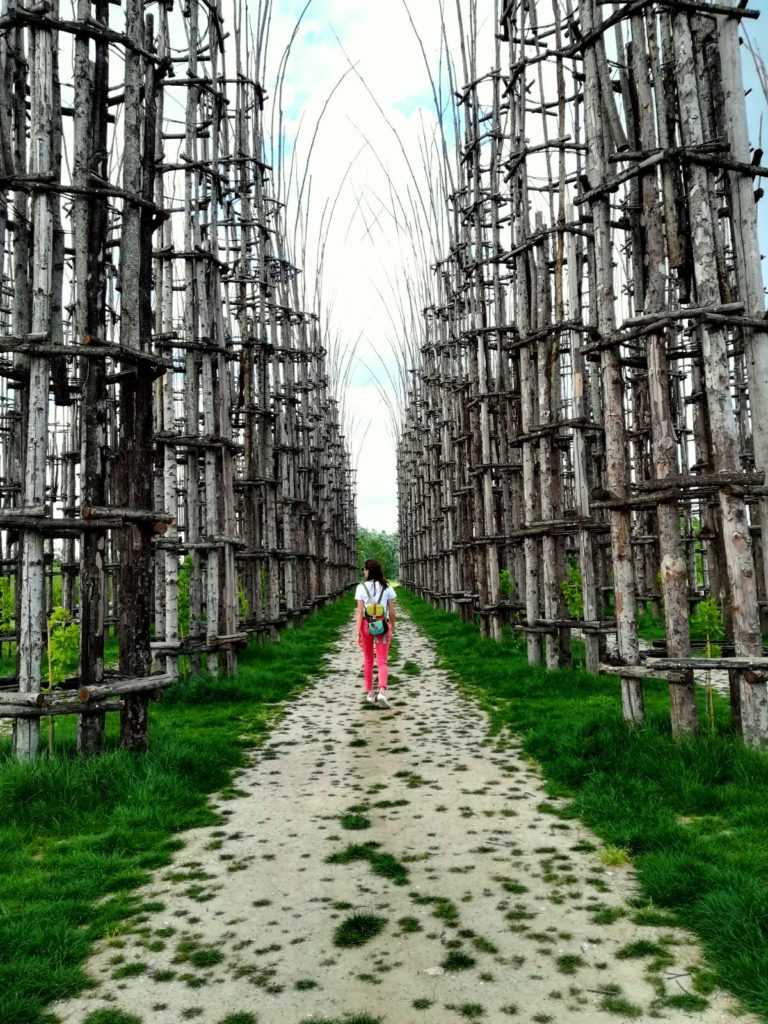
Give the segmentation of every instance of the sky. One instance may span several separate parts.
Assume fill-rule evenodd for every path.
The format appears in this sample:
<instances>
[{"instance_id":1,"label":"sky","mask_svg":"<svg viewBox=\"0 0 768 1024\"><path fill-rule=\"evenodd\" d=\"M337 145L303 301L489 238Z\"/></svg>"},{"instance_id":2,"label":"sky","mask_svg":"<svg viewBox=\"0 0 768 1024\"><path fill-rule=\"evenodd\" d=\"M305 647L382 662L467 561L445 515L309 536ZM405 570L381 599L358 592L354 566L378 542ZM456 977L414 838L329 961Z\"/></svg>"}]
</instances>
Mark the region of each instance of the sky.
<instances>
[{"instance_id":1,"label":"sky","mask_svg":"<svg viewBox=\"0 0 768 1024\"><path fill-rule=\"evenodd\" d=\"M267 101L277 119L282 108L286 146L282 171L289 177L291 158L295 147L294 174L302 174L317 122L321 118L309 161L304 197L310 218L307 230L309 241L302 258L300 228L296 236L295 256L306 269L306 287L312 290L320 222L336 202L324 257L323 294L324 319L339 349L356 345L344 394L348 441L356 471L358 524L370 530L397 531L397 497L395 451L397 428L390 407L401 405L396 395L399 372L394 350L401 347L405 333L399 309L408 304L406 283L410 273L419 274L437 254L421 244L407 190L425 175L420 152L432 146L436 125L435 107L423 56L401 0L382 5L358 0L313 0L294 42L281 95L273 93ZM438 69L440 56L440 25L438 0L411 0L410 5L431 64ZM275 67L306 0L279 0L273 17L269 46L271 67ZM295 204L289 203L288 238L292 238Z\"/></svg>"},{"instance_id":2,"label":"sky","mask_svg":"<svg viewBox=\"0 0 768 1024\"><path fill-rule=\"evenodd\" d=\"M409 286L443 251L439 241L432 244L419 227L415 182L426 195L425 182L436 177L438 165L437 122L432 90L422 51L403 0L375 3L370 0L312 0L296 35L281 91L270 90L266 116L285 139L281 174L291 182L286 229L297 262L305 268L305 287L312 293L322 227L327 230L323 261L322 313L334 348L346 373L343 395L347 439L356 471L358 523L367 529L393 532L398 528L395 454L397 423L391 408L399 408L397 351L408 336L409 309L418 313L419 297ZM441 46L439 0L407 0L433 74L439 78ZM307 0L276 0L270 31L267 82L275 71ZM768 149L766 106L747 52L742 50L747 85L751 141ZM749 25L752 41L766 51L768 0L752 1L763 17ZM478 0L480 37L493 45L493 0ZM454 0L445 0L447 29L451 40L457 40ZM768 251L768 198L760 204L763 251ZM296 193L300 192L310 220L296 224ZM479 73L493 66L491 52L478 60ZM356 352L347 365L352 346Z\"/></svg>"}]
</instances>

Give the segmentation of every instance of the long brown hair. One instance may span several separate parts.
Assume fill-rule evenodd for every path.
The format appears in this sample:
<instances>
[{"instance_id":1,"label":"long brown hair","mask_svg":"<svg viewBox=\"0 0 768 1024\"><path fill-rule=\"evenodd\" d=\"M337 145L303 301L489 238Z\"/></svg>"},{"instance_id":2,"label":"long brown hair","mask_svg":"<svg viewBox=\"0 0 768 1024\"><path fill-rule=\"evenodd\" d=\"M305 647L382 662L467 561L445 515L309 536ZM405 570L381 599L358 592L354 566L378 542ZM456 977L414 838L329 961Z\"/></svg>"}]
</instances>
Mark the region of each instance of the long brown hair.
<instances>
[{"instance_id":1,"label":"long brown hair","mask_svg":"<svg viewBox=\"0 0 768 1024\"><path fill-rule=\"evenodd\" d=\"M379 582L385 590L389 586L388 582L384 576L380 562L375 559L367 559L364 563L364 569L368 569L368 581Z\"/></svg>"}]
</instances>

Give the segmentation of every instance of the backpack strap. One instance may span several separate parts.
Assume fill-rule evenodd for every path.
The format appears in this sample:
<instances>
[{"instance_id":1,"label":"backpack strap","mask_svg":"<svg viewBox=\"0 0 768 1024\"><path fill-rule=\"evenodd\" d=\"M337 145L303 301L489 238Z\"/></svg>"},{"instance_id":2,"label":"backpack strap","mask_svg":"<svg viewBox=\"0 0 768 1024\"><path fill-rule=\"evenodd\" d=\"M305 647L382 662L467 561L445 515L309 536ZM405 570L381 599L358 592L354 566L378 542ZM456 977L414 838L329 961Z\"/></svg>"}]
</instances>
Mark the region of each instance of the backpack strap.
<instances>
[{"instance_id":1,"label":"backpack strap","mask_svg":"<svg viewBox=\"0 0 768 1024\"><path fill-rule=\"evenodd\" d=\"M379 582L380 590L377 599L373 597L367 583L363 583L364 589L369 603L373 605L381 604L383 609L383 613L382 617L386 619L387 617L387 610L382 601L382 598L386 589L378 580L373 582ZM367 619L367 612L364 611L365 616Z\"/></svg>"}]
</instances>

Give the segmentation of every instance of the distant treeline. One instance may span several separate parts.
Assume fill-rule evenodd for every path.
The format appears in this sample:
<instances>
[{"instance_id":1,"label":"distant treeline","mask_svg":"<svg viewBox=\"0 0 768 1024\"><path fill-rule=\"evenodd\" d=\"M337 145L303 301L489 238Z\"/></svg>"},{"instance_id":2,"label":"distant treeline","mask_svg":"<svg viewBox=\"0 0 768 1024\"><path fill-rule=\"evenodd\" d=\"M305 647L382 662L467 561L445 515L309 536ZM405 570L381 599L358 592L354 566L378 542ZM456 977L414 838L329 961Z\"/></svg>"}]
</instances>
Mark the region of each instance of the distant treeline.
<instances>
[{"instance_id":1,"label":"distant treeline","mask_svg":"<svg viewBox=\"0 0 768 1024\"><path fill-rule=\"evenodd\" d=\"M389 534L385 532L372 531L358 526L357 533L358 568L361 576L364 561L369 558L377 559L381 563L385 578L390 581L397 580L399 572L399 535L395 533Z\"/></svg>"}]
</instances>

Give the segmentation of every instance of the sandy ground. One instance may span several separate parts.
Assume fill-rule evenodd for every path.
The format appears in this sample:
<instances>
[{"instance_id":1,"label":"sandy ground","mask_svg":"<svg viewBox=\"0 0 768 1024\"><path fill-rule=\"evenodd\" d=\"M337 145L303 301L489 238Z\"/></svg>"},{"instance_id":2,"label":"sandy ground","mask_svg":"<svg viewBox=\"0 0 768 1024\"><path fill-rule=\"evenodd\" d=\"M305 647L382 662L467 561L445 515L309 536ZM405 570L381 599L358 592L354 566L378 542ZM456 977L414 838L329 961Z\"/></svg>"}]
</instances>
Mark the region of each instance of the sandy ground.
<instances>
[{"instance_id":1,"label":"sandy ground","mask_svg":"<svg viewBox=\"0 0 768 1024\"><path fill-rule=\"evenodd\" d=\"M462 1021L577 1022L647 1020L715 1022L753 1021L721 990L708 994L705 1007L688 1006L701 956L691 936L677 928L640 923L631 866L608 867L599 859L599 841L577 822L557 817L558 802L547 798L535 766L524 758L514 738L489 738L485 717L435 665L435 650L403 615L389 711L370 710L362 704L361 656L353 641L351 622L330 657L327 676L289 708L270 738L236 780L236 798L214 800L222 824L189 832L172 868L160 871L144 895L163 908L150 913L138 932L116 935L99 948L87 966L95 987L81 997L51 1008L65 1024L83 1024L95 1010L111 1008L155 1024L196 1020L204 1024L283 1024L368 1018L390 1024L449 1024ZM377 934L359 946L338 946L337 929L364 914ZM355 844L345 863L327 861Z\"/></svg>"}]
</instances>

